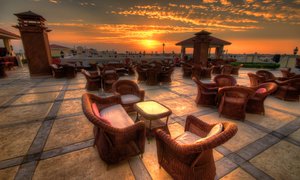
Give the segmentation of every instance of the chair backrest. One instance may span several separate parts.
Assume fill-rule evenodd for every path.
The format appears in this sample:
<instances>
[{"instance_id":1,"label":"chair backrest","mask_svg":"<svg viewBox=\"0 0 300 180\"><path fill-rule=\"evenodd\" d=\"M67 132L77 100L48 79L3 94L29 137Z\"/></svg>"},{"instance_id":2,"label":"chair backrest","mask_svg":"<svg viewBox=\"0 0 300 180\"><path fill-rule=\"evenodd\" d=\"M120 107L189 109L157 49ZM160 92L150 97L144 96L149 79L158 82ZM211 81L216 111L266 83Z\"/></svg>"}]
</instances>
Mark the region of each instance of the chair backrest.
<instances>
[{"instance_id":1,"label":"chair backrest","mask_svg":"<svg viewBox=\"0 0 300 180\"><path fill-rule=\"evenodd\" d=\"M223 65L223 67L221 69L221 74L228 75L230 75L232 71L233 67L232 65Z\"/></svg>"},{"instance_id":2,"label":"chair backrest","mask_svg":"<svg viewBox=\"0 0 300 180\"><path fill-rule=\"evenodd\" d=\"M127 94L136 94L139 90L139 89L138 85L134 82L130 80L119 80L115 82L112 86L112 91L115 92L116 92L122 95Z\"/></svg>"},{"instance_id":3,"label":"chair backrest","mask_svg":"<svg viewBox=\"0 0 300 180\"><path fill-rule=\"evenodd\" d=\"M264 77L261 76L253 73L249 73L247 74L250 80L250 87L255 87L262 83L264 81Z\"/></svg>"},{"instance_id":4,"label":"chair backrest","mask_svg":"<svg viewBox=\"0 0 300 180\"><path fill-rule=\"evenodd\" d=\"M214 82L216 83L218 87L231 86L235 86L237 84L236 80L233 76L222 74L220 75L216 75L214 78Z\"/></svg>"},{"instance_id":5,"label":"chair backrest","mask_svg":"<svg viewBox=\"0 0 300 180\"><path fill-rule=\"evenodd\" d=\"M275 80L276 78L272 73L266 70L259 70L255 73L258 75L260 75L264 77L266 81L267 80Z\"/></svg>"},{"instance_id":6,"label":"chair backrest","mask_svg":"<svg viewBox=\"0 0 300 180\"><path fill-rule=\"evenodd\" d=\"M222 94L224 94L225 98L228 97L238 98L242 98L247 99L255 94L255 91L248 87L240 86L230 86L228 87L224 87L219 89L219 93Z\"/></svg>"}]
</instances>

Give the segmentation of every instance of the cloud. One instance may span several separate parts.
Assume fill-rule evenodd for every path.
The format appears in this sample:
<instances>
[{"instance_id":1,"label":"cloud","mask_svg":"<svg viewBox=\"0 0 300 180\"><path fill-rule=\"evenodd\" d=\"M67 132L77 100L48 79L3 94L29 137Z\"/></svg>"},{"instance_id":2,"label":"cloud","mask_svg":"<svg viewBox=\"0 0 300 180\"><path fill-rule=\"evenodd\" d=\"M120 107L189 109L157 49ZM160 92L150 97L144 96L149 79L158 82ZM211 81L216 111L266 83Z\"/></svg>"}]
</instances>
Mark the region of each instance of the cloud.
<instances>
[{"instance_id":1,"label":"cloud","mask_svg":"<svg viewBox=\"0 0 300 180\"><path fill-rule=\"evenodd\" d=\"M57 4L61 2L60 0L49 0L50 4L51 3Z\"/></svg>"}]
</instances>

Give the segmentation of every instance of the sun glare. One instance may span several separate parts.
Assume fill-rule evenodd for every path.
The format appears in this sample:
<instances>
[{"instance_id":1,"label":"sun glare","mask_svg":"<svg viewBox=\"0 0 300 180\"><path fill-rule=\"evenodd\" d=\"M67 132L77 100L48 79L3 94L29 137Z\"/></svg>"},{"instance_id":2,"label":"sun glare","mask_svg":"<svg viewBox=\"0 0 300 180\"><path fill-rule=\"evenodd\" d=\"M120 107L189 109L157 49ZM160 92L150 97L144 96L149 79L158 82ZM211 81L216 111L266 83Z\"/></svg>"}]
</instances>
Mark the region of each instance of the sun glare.
<instances>
[{"instance_id":1,"label":"sun glare","mask_svg":"<svg viewBox=\"0 0 300 180\"><path fill-rule=\"evenodd\" d=\"M150 39L146 40L141 40L141 44L146 48L149 49L153 49L157 47L160 43L158 41L154 40L148 40Z\"/></svg>"}]
</instances>

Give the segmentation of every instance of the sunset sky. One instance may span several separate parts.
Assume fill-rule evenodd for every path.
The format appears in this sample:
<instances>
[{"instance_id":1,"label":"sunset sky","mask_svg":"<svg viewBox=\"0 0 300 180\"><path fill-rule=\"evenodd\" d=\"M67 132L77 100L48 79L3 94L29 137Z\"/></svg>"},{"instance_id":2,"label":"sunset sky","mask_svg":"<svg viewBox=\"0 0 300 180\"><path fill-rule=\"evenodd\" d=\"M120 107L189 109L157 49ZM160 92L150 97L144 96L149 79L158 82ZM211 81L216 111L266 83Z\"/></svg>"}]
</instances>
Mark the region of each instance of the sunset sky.
<instances>
[{"instance_id":1,"label":"sunset sky","mask_svg":"<svg viewBox=\"0 0 300 180\"><path fill-rule=\"evenodd\" d=\"M18 31L10 26L17 24L17 18L13 14L30 10L43 16L47 21L47 26L52 30L49 34L50 43L68 46L68 47L81 46L91 47L100 50L116 50L120 52L131 51L144 51L148 52L155 51L162 52L162 43L165 43L165 49L168 53L172 51L180 52L180 47L174 45L175 43L191 37L197 32L203 30L211 32L213 36L229 41L233 44L224 48L230 53L281 53L292 54L293 50L296 46L300 47L300 0L189 0L171 0L169 1L163 0L47 0L0 0L0 27L13 32L18 33ZM15 49L19 49L21 42L13 42Z\"/></svg>"}]
</instances>

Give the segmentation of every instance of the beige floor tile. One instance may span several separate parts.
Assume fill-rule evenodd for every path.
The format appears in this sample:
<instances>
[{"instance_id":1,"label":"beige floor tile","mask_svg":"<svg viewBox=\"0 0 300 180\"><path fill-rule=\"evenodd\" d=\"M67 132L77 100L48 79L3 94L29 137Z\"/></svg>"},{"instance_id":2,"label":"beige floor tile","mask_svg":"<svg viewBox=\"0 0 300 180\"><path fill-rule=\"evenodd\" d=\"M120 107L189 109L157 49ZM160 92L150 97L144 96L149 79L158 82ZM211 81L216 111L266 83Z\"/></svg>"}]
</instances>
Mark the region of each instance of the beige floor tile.
<instances>
[{"instance_id":1,"label":"beige floor tile","mask_svg":"<svg viewBox=\"0 0 300 180\"><path fill-rule=\"evenodd\" d=\"M14 107L9 107L5 109L1 112L0 121L0 125L5 125L31 121L33 120L44 119L49 111L52 105L52 103L42 103L44 104L33 105Z\"/></svg>"},{"instance_id":2,"label":"beige floor tile","mask_svg":"<svg viewBox=\"0 0 300 180\"><path fill-rule=\"evenodd\" d=\"M300 141L300 129L298 129L298 130L288 136L291 138L298 141L299 143Z\"/></svg>"},{"instance_id":3,"label":"beige floor tile","mask_svg":"<svg viewBox=\"0 0 300 180\"><path fill-rule=\"evenodd\" d=\"M271 176L276 179L299 179L300 175L300 147L285 141L280 141L280 142L274 145L268 149L251 160L250 161L251 163Z\"/></svg>"},{"instance_id":4,"label":"beige floor tile","mask_svg":"<svg viewBox=\"0 0 300 180\"><path fill-rule=\"evenodd\" d=\"M13 167L8 168L4 169L1 169L0 172L0 180L9 180L14 179L15 176L18 170L19 166L15 166Z\"/></svg>"},{"instance_id":5,"label":"beige floor tile","mask_svg":"<svg viewBox=\"0 0 300 180\"><path fill-rule=\"evenodd\" d=\"M55 81L46 81L38 84L37 86L49 86L64 85L66 82L66 80L59 80Z\"/></svg>"},{"instance_id":6,"label":"beige floor tile","mask_svg":"<svg viewBox=\"0 0 300 180\"><path fill-rule=\"evenodd\" d=\"M224 144L224 148L225 147L232 151L236 151L249 144L266 135L267 134L263 132L244 123L240 121L233 120L222 117L219 117L219 115L216 111L216 113L212 113L207 115L197 117L200 119L208 123L215 123L224 121L228 121L236 123L238 127L238 131L236 135L231 139Z\"/></svg>"},{"instance_id":7,"label":"beige floor tile","mask_svg":"<svg viewBox=\"0 0 300 180\"><path fill-rule=\"evenodd\" d=\"M85 149L66 154L52 158L40 161L36 169L34 174L33 179L41 179L45 180L50 179L134 179L132 172L126 160L116 165L109 166L108 171L106 165L100 158L96 149L96 148L91 147Z\"/></svg>"},{"instance_id":8,"label":"beige floor tile","mask_svg":"<svg viewBox=\"0 0 300 180\"><path fill-rule=\"evenodd\" d=\"M82 112L81 99L77 100L64 100L59 110L58 115L58 116L70 114L74 114Z\"/></svg>"},{"instance_id":9,"label":"beige floor tile","mask_svg":"<svg viewBox=\"0 0 300 180\"><path fill-rule=\"evenodd\" d=\"M162 89L155 89L153 90L148 90L145 95L150 99L159 101L163 99L167 99L176 98L180 97L178 95L173 93L170 91Z\"/></svg>"},{"instance_id":10,"label":"beige floor tile","mask_svg":"<svg viewBox=\"0 0 300 180\"><path fill-rule=\"evenodd\" d=\"M224 157L222 154L215 150L213 150L213 152L214 160L217 161Z\"/></svg>"},{"instance_id":11,"label":"beige floor tile","mask_svg":"<svg viewBox=\"0 0 300 180\"><path fill-rule=\"evenodd\" d=\"M187 85L189 86L172 87L170 88L171 90L180 94L189 96L190 95L197 94L197 87L195 86L191 86Z\"/></svg>"},{"instance_id":12,"label":"beige floor tile","mask_svg":"<svg viewBox=\"0 0 300 180\"><path fill-rule=\"evenodd\" d=\"M55 121L52 128L44 149L47 150L65 146L86 140L92 139L93 137L93 125L83 116L78 116L76 117L66 118L58 120Z\"/></svg>"},{"instance_id":13,"label":"beige floor tile","mask_svg":"<svg viewBox=\"0 0 300 180\"><path fill-rule=\"evenodd\" d=\"M195 103L195 102L192 101L188 99L184 98L174 98L176 99L164 100L160 102L165 105L171 109L174 115L181 116L193 113L201 110L201 107L197 107Z\"/></svg>"},{"instance_id":14,"label":"beige floor tile","mask_svg":"<svg viewBox=\"0 0 300 180\"><path fill-rule=\"evenodd\" d=\"M55 91L59 91L61 90L63 86L61 85L56 85L58 86L54 86L40 87L36 87L29 90L28 93L35 93L40 92Z\"/></svg>"},{"instance_id":15,"label":"beige floor tile","mask_svg":"<svg viewBox=\"0 0 300 180\"><path fill-rule=\"evenodd\" d=\"M169 124L168 127L169 130L171 134L172 139L173 138L175 138L182 134L184 131L184 127L177 123L172 123L174 124Z\"/></svg>"},{"instance_id":16,"label":"beige floor tile","mask_svg":"<svg viewBox=\"0 0 300 180\"><path fill-rule=\"evenodd\" d=\"M54 101L58 95L60 93L58 92L52 92L50 93L46 93L34 94L30 94L24 95L19 98L14 102L13 103L14 105L21 104L35 103L42 102L47 102Z\"/></svg>"},{"instance_id":17,"label":"beige floor tile","mask_svg":"<svg viewBox=\"0 0 300 180\"><path fill-rule=\"evenodd\" d=\"M74 84L68 85L68 88L66 89L84 89L86 85L85 83L81 84Z\"/></svg>"},{"instance_id":18,"label":"beige floor tile","mask_svg":"<svg viewBox=\"0 0 300 180\"><path fill-rule=\"evenodd\" d=\"M143 158L142 160L146 167L152 178L153 179L164 179L162 180L172 179L170 175L162 168L159 168L158 160L157 159L156 140L154 139L152 140L151 140L150 144L146 143L145 146L145 153L143 154Z\"/></svg>"},{"instance_id":19,"label":"beige floor tile","mask_svg":"<svg viewBox=\"0 0 300 180\"><path fill-rule=\"evenodd\" d=\"M85 89L80 89L82 90L78 90L66 91L66 92L64 96L64 99L75 98L81 98L83 94L87 92Z\"/></svg>"},{"instance_id":20,"label":"beige floor tile","mask_svg":"<svg viewBox=\"0 0 300 180\"><path fill-rule=\"evenodd\" d=\"M6 128L1 128L0 133L0 147L1 151L0 156L0 161L16 157L25 155L27 152L34 139L39 128L41 124L42 123L30 123L30 124L14 126Z\"/></svg>"},{"instance_id":21,"label":"beige floor tile","mask_svg":"<svg viewBox=\"0 0 300 180\"><path fill-rule=\"evenodd\" d=\"M288 114L289 113L284 113L270 108L266 108L265 106L265 115L251 114L248 113L246 116L246 119L256 124L258 124L266 128L273 130L275 130L296 119L298 117Z\"/></svg>"},{"instance_id":22,"label":"beige floor tile","mask_svg":"<svg viewBox=\"0 0 300 180\"><path fill-rule=\"evenodd\" d=\"M13 98L13 96L0 96L0 105L2 105L8 101L9 100Z\"/></svg>"},{"instance_id":23,"label":"beige floor tile","mask_svg":"<svg viewBox=\"0 0 300 180\"><path fill-rule=\"evenodd\" d=\"M240 168L238 168L228 174L222 178L220 179L223 180L254 180L255 178L253 177L245 171L242 169Z\"/></svg>"},{"instance_id":24,"label":"beige floor tile","mask_svg":"<svg viewBox=\"0 0 300 180\"><path fill-rule=\"evenodd\" d=\"M300 115L300 110L299 112L300 106L300 102L289 101L285 101L278 99L274 97L268 97L265 101L265 105L266 105L273 108L278 109L295 114Z\"/></svg>"}]
</instances>

